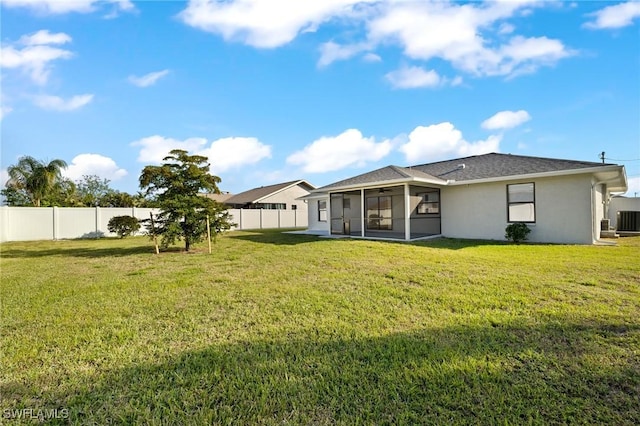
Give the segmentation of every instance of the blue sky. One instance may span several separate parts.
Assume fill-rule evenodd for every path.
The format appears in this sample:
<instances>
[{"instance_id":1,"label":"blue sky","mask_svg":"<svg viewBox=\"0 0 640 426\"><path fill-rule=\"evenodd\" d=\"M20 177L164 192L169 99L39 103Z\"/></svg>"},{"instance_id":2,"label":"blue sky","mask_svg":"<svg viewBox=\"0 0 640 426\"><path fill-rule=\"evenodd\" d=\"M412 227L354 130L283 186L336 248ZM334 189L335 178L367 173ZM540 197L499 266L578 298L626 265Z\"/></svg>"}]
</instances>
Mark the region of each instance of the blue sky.
<instances>
[{"instance_id":1,"label":"blue sky","mask_svg":"<svg viewBox=\"0 0 640 426\"><path fill-rule=\"evenodd\" d=\"M610 162L626 165L631 196L640 186L640 2L465 2L325 0L321 2L286 0L173 1L1 0L1 177L6 180L6 168L25 154L45 161L60 157L70 165L64 174L74 180L92 173L111 180L112 188L135 193L140 172L145 165L158 164L171 148L179 148L209 157L213 173L222 178L221 189L234 193L267 184L303 178L318 186L391 164L404 166L491 152L596 161L603 150Z\"/></svg>"}]
</instances>

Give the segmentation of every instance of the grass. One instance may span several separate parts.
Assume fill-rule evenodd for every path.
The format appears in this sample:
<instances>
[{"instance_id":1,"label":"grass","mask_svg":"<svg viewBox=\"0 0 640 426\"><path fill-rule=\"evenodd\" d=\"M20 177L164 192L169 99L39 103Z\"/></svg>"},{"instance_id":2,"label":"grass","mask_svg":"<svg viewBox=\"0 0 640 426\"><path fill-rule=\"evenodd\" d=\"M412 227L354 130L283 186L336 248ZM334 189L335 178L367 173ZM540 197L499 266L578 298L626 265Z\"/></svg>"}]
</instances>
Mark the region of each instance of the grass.
<instances>
[{"instance_id":1,"label":"grass","mask_svg":"<svg viewBox=\"0 0 640 426\"><path fill-rule=\"evenodd\" d=\"M211 256L201 244L192 255L175 250L155 256L147 238L137 238L1 244L1 321L0 422L33 423L23 414L42 418L59 409L53 423L98 424L547 424L640 424L640 238L621 239L617 246L514 245L480 241L442 240L412 244L328 239L265 231L231 233L219 239Z\"/></svg>"}]
</instances>

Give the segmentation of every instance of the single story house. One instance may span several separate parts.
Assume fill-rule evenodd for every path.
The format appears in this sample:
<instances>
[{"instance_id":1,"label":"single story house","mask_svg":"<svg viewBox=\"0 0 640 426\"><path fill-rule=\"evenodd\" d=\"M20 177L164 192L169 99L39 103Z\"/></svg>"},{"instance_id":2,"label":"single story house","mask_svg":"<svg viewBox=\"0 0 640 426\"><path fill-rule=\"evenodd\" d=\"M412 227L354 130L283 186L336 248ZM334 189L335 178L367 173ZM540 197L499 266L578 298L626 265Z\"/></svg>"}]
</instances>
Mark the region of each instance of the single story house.
<instances>
[{"instance_id":1,"label":"single story house","mask_svg":"<svg viewBox=\"0 0 640 426\"><path fill-rule=\"evenodd\" d=\"M531 228L528 241L537 242L591 244L599 239L603 219L607 218L607 207L611 194L627 191L627 179L624 165L491 153L409 167L389 166L315 189L302 198L308 203L308 233L322 235L346 235L364 238L380 238L409 241L439 236L455 238L505 240L505 227L510 223L523 222Z\"/></svg>"},{"instance_id":2,"label":"single story house","mask_svg":"<svg viewBox=\"0 0 640 426\"><path fill-rule=\"evenodd\" d=\"M211 193L205 193L201 194L201 195L206 197L223 204L226 204L226 201L234 195L230 193L225 191L223 191L219 194Z\"/></svg>"},{"instance_id":3,"label":"single story house","mask_svg":"<svg viewBox=\"0 0 640 426\"><path fill-rule=\"evenodd\" d=\"M301 209L306 210L307 205L298 198L309 194L309 192L317 188L303 179L255 188L233 195L224 201L225 204L234 209L255 209L278 210L297 210Z\"/></svg>"}]
</instances>

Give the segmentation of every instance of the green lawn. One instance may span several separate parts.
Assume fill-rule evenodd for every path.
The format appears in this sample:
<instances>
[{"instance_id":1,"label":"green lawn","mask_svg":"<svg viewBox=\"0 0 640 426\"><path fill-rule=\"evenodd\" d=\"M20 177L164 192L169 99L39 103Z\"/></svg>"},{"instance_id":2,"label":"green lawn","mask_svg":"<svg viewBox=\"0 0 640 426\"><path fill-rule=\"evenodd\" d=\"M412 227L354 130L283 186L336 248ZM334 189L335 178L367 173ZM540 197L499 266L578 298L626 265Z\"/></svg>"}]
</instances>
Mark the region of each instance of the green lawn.
<instances>
[{"instance_id":1,"label":"green lawn","mask_svg":"<svg viewBox=\"0 0 640 426\"><path fill-rule=\"evenodd\" d=\"M266 231L230 233L218 239L211 256L201 244L196 253L166 252L156 256L147 238L11 243L1 244L1 315L0 422L22 423L15 418L23 409L59 411L56 422L86 424L429 424L469 423L486 424L640 424L640 238L619 239L617 246L516 245L446 239L414 244L326 239Z\"/></svg>"}]
</instances>

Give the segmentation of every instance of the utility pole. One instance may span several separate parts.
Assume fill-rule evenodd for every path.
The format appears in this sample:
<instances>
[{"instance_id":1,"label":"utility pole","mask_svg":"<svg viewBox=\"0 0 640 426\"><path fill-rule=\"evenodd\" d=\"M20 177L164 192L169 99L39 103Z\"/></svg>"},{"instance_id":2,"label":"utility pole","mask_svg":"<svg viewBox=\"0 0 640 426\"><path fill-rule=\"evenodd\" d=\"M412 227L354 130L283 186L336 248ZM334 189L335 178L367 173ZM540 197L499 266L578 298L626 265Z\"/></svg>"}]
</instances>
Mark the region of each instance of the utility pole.
<instances>
[{"instance_id":1,"label":"utility pole","mask_svg":"<svg viewBox=\"0 0 640 426\"><path fill-rule=\"evenodd\" d=\"M600 160L601 158L603 165L605 162L605 153L603 150L600 155Z\"/></svg>"}]
</instances>

